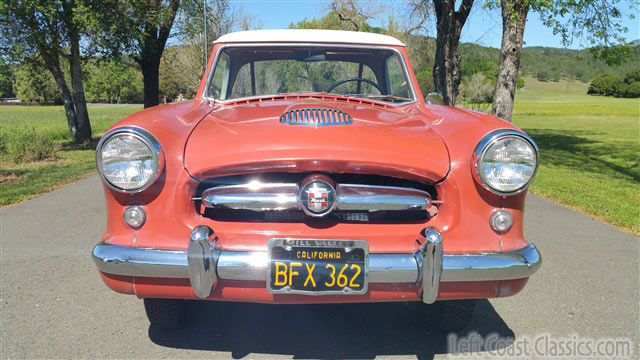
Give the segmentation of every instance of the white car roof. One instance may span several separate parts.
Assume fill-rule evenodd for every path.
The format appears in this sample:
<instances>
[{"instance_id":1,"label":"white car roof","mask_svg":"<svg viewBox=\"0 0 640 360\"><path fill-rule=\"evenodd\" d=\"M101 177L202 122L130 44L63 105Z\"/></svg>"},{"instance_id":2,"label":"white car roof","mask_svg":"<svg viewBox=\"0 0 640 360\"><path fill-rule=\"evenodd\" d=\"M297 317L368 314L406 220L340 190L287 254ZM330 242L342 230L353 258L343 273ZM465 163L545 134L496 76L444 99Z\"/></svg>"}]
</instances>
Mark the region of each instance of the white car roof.
<instances>
[{"instance_id":1,"label":"white car roof","mask_svg":"<svg viewBox=\"0 0 640 360\"><path fill-rule=\"evenodd\" d=\"M223 35L214 42L217 43L250 43L263 42L280 43L284 42L301 43L339 43L377 45L405 46L402 42L395 38L390 36L375 33L350 31L332 30L300 29L283 29L281 30L258 30L235 32Z\"/></svg>"}]
</instances>

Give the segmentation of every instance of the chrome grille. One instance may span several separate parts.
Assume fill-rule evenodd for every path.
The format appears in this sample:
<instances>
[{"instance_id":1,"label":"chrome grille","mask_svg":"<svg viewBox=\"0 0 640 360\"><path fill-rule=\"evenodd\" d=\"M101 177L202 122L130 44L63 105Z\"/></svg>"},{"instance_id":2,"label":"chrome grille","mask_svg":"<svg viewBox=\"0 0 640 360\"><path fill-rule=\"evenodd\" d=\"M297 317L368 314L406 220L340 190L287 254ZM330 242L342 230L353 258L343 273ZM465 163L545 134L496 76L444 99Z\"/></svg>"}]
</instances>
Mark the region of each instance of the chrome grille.
<instances>
[{"instance_id":1,"label":"chrome grille","mask_svg":"<svg viewBox=\"0 0 640 360\"><path fill-rule=\"evenodd\" d=\"M300 206L300 185L312 173L276 173L242 174L211 178L202 182L194 192L193 199L200 215L219 221L228 222L305 222L314 220L304 213ZM337 204L333 212L324 218L327 221L376 224L391 223L426 222L436 216L442 203L433 185L392 177L368 174L333 173L327 175L333 180L336 192L335 200Z\"/></svg>"},{"instance_id":2,"label":"chrome grille","mask_svg":"<svg viewBox=\"0 0 640 360\"><path fill-rule=\"evenodd\" d=\"M284 124L295 125L314 126L318 127L323 126L332 126L349 125L353 123L352 117L348 114L342 111L328 108L307 108L301 109L290 110L284 113L280 118L280 123Z\"/></svg>"}]
</instances>

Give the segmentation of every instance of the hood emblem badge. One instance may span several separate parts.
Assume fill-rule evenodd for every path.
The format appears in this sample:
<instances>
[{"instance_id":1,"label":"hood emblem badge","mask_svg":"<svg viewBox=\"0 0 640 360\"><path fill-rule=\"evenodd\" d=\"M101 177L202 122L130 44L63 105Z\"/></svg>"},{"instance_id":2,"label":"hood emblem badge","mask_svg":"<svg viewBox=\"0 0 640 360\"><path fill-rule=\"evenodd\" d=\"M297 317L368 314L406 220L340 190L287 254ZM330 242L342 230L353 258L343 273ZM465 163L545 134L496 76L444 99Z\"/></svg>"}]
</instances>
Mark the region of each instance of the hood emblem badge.
<instances>
[{"instance_id":1,"label":"hood emblem badge","mask_svg":"<svg viewBox=\"0 0 640 360\"><path fill-rule=\"evenodd\" d=\"M300 189L299 202L301 209L308 215L314 217L321 217L330 213L335 209L336 203L336 192L333 186L326 180L321 176L307 178L303 181Z\"/></svg>"}]
</instances>

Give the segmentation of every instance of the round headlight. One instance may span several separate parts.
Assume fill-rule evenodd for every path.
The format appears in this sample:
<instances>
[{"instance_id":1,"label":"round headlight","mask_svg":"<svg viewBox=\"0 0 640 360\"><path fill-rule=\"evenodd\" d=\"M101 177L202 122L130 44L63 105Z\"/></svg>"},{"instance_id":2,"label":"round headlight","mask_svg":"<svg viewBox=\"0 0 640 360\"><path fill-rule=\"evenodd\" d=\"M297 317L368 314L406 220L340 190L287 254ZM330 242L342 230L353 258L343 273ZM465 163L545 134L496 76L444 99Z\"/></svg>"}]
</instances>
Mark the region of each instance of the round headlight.
<instances>
[{"instance_id":1,"label":"round headlight","mask_svg":"<svg viewBox=\"0 0 640 360\"><path fill-rule=\"evenodd\" d=\"M96 157L98 170L107 184L116 190L124 192L138 192L144 190L154 182L162 168L164 159L161 148L156 139L143 129L131 128L119 128L105 135L98 144Z\"/></svg>"},{"instance_id":2,"label":"round headlight","mask_svg":"<svg viewBox=\"0 0 640 360\"><path fill-rule=\"evenodd\" d=\"M523 133L511 130L499 130L488 135L480 141L476 149L474 159L475 173L481 182L489 191L501 195L512 195L520 192L527 188L534 176L537 168L538 157L537 152L537 146L532 139Z\"/></svg>"}]
</instances>

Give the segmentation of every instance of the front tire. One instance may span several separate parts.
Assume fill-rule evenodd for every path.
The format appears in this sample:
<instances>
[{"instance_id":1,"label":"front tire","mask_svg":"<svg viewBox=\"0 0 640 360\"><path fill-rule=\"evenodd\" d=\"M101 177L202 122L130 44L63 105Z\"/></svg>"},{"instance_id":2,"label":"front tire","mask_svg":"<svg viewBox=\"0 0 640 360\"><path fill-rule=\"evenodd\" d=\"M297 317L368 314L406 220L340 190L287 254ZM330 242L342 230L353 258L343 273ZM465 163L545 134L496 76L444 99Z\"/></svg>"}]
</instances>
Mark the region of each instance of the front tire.
<instances>
[{"instance_id":1,"label":"front tire","mask_svg":"<svg viewBox=\"0 0 640 360\"><path fill-rule=\"evenodd\" d=\"M164 329L175 329L183 327L185 323L186 313L186 300L172 299L144 298L144 305L148 319L151 325Z\"/></svg>"}]
</instances>

